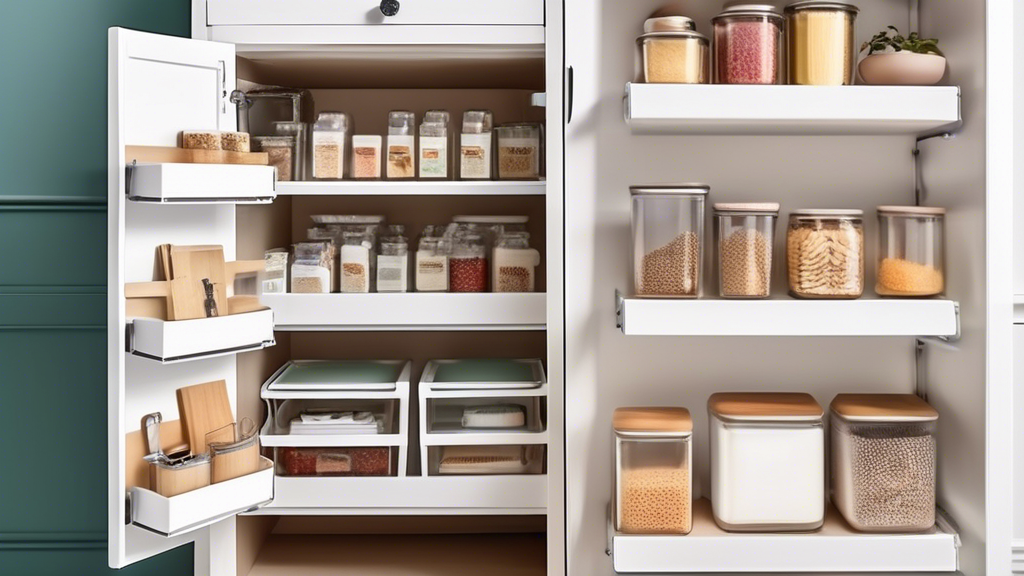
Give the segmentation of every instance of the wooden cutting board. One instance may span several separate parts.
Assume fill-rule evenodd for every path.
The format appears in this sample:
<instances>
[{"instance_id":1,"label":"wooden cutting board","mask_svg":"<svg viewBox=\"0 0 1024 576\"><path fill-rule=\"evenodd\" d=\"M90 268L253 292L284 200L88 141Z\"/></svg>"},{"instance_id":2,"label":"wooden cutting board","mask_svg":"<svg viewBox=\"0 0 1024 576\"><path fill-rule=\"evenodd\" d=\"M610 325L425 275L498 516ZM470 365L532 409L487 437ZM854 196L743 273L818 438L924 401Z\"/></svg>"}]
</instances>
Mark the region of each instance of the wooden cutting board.
<instances>
[{"instance_id":1,"label":"wooden cutting board","mask_svg":"<svg viewBox=\"0 0 1024 576\"><path fill-rule=\"evenodd\" d=\"M207 452L207 441L228 442L234 441L234 430L230 426L234 421L225 381L220 380L177 389L177 398L180 416L192 454L201 454ZM218 431L218 436L207 438L208 433Z\"/></svg>"},{"instance_id":2,"label":"wooden cutting board","mask_svg":"<svg viewBox=\"0 0 1024 576\"><path fill-rule=\"evenodd\" d=\"M125 158L129 164L134 160L138 162L167 163L233 164L252 165L269 165L267 152L238 152L218 150L202 150L155 146L126 146Z\"/></svg>"},{"instance_id":3,"label":"wooden cutting board","mask_svg":"<svg viewBox=\"0 0 1024 576\"><path fill-rule=\"evenodd\" d=\"M204 303L206 298L203 279L207 279L214 284L214 300L217 305L218 315L229 315L229 310L227 298L225 266L223 248L219 246L171 246L170 254L172 281L171 286L171 297L174 320L183 320L207 317Z\"/></svg>"}]
</instances>

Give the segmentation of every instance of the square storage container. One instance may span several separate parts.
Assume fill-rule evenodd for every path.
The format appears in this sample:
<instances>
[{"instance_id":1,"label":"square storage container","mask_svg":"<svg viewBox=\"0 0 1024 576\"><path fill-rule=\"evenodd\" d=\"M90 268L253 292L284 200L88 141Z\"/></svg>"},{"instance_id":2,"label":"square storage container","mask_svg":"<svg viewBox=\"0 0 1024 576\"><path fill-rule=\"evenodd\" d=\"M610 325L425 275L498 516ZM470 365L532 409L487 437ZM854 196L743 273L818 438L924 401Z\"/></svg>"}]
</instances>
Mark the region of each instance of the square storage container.
<instances>
[{"instance_id":1,"label":"square storage container","mask_svg":"<svg viewBox=\"0 0 1024 576\"><path fill-rule=\"evenodd\" d=\"M864 285L864 249L863 210L824 209L820 210L796 210L790 214L786 240L788 280L791 295L802 298L837 299L853 299L862 296Z\"/></svg>"},{"instance_id":2,"label":"square storage container","mask_svg":"<svg viewBox=\"0 0 1024 576\"><path fill-rule=\"evenodd\" d=\"M831 402L831 473L832 501L853 529L868 532L918 532L928 530L935 522L936 460L936 432L938 413L920 397L908 394L840 394Z\"/></svg>"},{"instance_id":3,"label":"square storage container","mask_svg":"<svg viewBox=\"0 0 1024 576\"><path fill-rule=\"evenodd\" d=\"M684 184L673 186L635 186L630 188L632 216L632 260L635 293L637 297L695 298L701 295L702 266L703 258L705 200L710 188L702 184Z\"/></svg>"},{"instance_id":4,"label":"square storage container","mask_svg":"<svg viewBox=\"0 0 1024 576\"><path fill-rule=\"evenodd\" d=\"M354 179L379 179L381 175L382 137L378 135L353 135L352 140L352 165L351 174Z\"/></svg>"},{"instance_id":5,"label":"square storage container","mask_svg":"<svg viewBox=\"0 0 1024 576\"><path fill-rule=\"evenodd\" d=\"M389 180L407 180L415 178L416 174L415 133L416 135L415 113L407 111L393 111L389 113L387 142L386 165L386 175Z\"/></svg>"},{"instance_id":6,"label":"square storage container","mask_svg":"<svg viewBox=\"0 0 1024 576\"><path fill-rule=\"evenodd\" d=\"M775 226L779 209L779 203L716 203L714 207L715 213L715 237L718 259L719 295L724 298L765 298L770 295L771 287Z\"/></svg>"},{"instance_id":7,"label":"square storage container","mask_svg":"<svg viewBox=\"0 0 1024 576\"><path fill-rule=\"evenodd\" d=\"M536 269L540 262L540 253L529 245L530 234L526 232L508 232L499 237L494 247L492 261L491 286L492 292L535 292L535 283Z\"/></svg>"},{"instance_id":8,"label":"square storage container","mask_svg":"<svg viewBox=\"0 0 1024 576\"><path fill-rule=\"evenodd\" d=\"M688 534L692 526L692 419L687 408L617 408L613 417L615 440L615 530L628 534Z\"/></svg>"},{"instance_id":9,"label":"square storage container","mask_svg":"<svg viewBox=\"0 0 1024 576\"><path fill-rule=\"evenodd\" d=\"M823 410L811 395L800 393L715 393L709 399L712 510L715 521L721 528L731 531L808 531L823 525L825 510L824 443Z\"/></svg>"},{"instance_id":10,"label":"square storage container","mask_svg":"<svg viewBox=\"0 0 1024 576\"><path fill-rule=\"evenodd\" d=\"M350 123L348 115L342 112L325 112L320 112L312 130L312 154L313 158L312 175L314 179L328 179L339 180L344 177L347 160Z\"/></svg>"},{"instance_id":11,"label":"square storage container","mask_svg":"<svg viewBox=\"0 0 1024 576\"><path fill-rule=\"evenodd\" d=\"M493 171L492 166L493 158L492 154L493 144L493 113L487 110L470 110L464 112L460 137L460 179L465 180L487 180L492 178Z\"/></svg>"},{"instance_id":12,"label":"square storage container","mask_svg":"<svg viewBox=\"0 0 1024 576\"><path fill-rule=\"evenodd\" d=\"M541 175L542 143L542 128L540 124L534 123L514 123L501 125L497 129L498 151L498 178L504 180L532 180L539 179Z\"/></svg>"},{"instance_id":13,"label":"square storage container","mask_svg":"<svg viewBox=\"0 0 1024 576\"><path fill-rule=\"evenodd\" d=\"M944 222L946 210L942 208L911 206L879 206L877 210L879 223L877 260L876 291L881 296L932 296L942 294L944 290Z\"/></svg>"},{"instance_id":14,"label":"square storage container","mask_svg":"<svg viewBox=\"0 0 1024 576\"><path fill-rule=\"evenodd\" d=\"M432 446L427 449L428 466L425 475L434 476L471 475L518 475L543 474L545 470L546 445L456 445Z\"/></svg>"},{"instance_id":15,"label":"square storage container","mask_svg":"<svg viewBox=\"0 0 1024 576\"><path fill-rule=\"evenodd\" d=\"M419 128L419 178L424 179L451 179L451 150L450 113L443 110L429 110L425 114Z\"/></svg>"}]
</instances>

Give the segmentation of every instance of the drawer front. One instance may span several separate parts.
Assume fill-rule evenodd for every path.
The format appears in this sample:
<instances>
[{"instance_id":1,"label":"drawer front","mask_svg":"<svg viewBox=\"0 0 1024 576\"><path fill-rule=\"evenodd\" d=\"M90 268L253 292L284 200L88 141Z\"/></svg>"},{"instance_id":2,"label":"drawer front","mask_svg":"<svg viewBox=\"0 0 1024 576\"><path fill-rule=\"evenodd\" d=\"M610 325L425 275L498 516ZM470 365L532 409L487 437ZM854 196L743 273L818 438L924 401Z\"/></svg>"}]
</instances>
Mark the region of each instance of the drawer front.
<instances>
[{"instance_id":1,"label":"drawer front","mask_svg":"<svg viewBox=\"0 0 1024 576\"><path fill-rule=\"evenodd\" d=\"M207 25L212 26L241 25L373 25L378 24L461 25L544 25L544 0L401 0L399 10L392 16L385 17L380 10L381 0L207 0Z\"/></svg>"}]
</instances>

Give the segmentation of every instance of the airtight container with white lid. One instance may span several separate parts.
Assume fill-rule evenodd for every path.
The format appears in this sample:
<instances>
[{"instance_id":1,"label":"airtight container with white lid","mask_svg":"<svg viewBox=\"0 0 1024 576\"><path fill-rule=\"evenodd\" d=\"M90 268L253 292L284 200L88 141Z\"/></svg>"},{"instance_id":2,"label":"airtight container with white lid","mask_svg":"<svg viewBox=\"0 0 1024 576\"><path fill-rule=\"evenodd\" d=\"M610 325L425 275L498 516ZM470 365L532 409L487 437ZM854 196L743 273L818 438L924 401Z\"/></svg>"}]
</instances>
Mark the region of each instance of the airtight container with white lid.
<instances>
[{"instance_id":1,"label":"airtight container with white lid","mask_svg":"<svg viewBox=\"0 0 1024 576\"><path fill-rule=\"evenodd\" d=\"M619 408L614 411L613 426L615 437L615 528L618 532L630 534L688 534L692 526L692 420L688 409L671 407L652 407L648 408Z\"/></svg>"},{"instance_id":2,"label":"airtight container with white lid","mask_svg":"<svg viewBox=\"0 0 1024 576\"><path fill-rule=\"evenodd\" d=\"M927 530L935 524L936 457L936 439L937 411L919 397L911 394L839 394L831 403L832 501L853 529L868 532L918 532Z\"/></svg>"},{"instance_id":3,"label":"airtight container with white lid","mask_svg":"<svg viewBox=\"0 0 1024 576\"><path fill-rule=\"evenodd\" d=\"M825 510L824 443L823 409L808 393L715 393L708 400L710 430L712 508L715 521L721 528L731 531L808 531L823 525Z\"/></svg>"}]
</instances>

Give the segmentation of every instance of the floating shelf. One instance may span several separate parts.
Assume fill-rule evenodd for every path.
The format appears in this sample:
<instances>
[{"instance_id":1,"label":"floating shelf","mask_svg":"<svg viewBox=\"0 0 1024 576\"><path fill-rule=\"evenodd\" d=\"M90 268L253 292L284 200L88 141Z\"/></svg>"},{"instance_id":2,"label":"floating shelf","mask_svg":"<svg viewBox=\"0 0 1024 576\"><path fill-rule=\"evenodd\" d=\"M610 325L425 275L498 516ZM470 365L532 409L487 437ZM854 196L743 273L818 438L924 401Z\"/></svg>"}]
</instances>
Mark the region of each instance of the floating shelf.
<instances>
[{"instance_id":1,"label":"floating shelf","mask_svg":"<svg viewBox=\"0 0 1024 576\"><path fill-rule=\"evenodd\" d=\"M931 336L951 340L958 340L960 332L959 302L939 299L889 299L823 300L771 299L767 300L667 299L625 298L616 291L616 325L627 335L703 336Z\"/></svg>"},{"instance_id":2,"label":"floating shelf","mask_svg":"<svg viewBox=\"0 0 1024 576\"><path fill-rule=\"evenodd\" d=\"M341 330L543 330L546 324L546 293L366 293L362 294L265 294L260 297L263 305L272 307L277 330L295 331L310 330L320 331Z\"/></svg>"},{"instance_id":3,"label":"floating shelf","mask_svg":"<svg viewBox=\"0 0 1024 576\"><path fill-rule=\"evenodd\" d=\"M929 135L953 130L960 125L960 89L956 86L812 86L700 85L627 83L625 94L625 120L634 134L692 134L696 135L735 134L791 135L814 134L900 134Z\"/></svg>"},{"instance_id":4,"label":"floating shelf","mask_svg":"<svg viewBox=\"0 0 1024 576\"><path fill-rule=\"evenodd\" d=\"M271 202L276 196L275 185L275 169L269 166L226 164L172 163L139 163L129 165L128 186L127 196L129 200L141 202L191 204L227 203L232 204L262 204Z\"/></svg>"},{"instance_id":5,"label":"floating shelf","mask_svg":"<svg viewBox=\"0 0 1024 576\"><path fill-rule=\"evenodd\" d=\"M277 186L277 195L375 195L388 196L405 195L502 196L545 195L546 183L542 181L440 181L436 182L424 181L350 181L325 181L279 182Z\"/></svg>"},{"instance_id":6,"label":"floating shelf","mask_svg":"<svg viewBox=\"0 0 1024 576\"><path fill-rule=\"evenodd\" d=\"M172 321L150 318L139 318L129 319L129 331L128 344L130 353L166 364L233 354L257 350L275 345L274 328L274 312L269 309L210 318Z\"/></svg>"},{"instance_id":7,"label":"floating shelf","mask_svg":"<svg viewBox=\"0 0 1024 576\"><path fill-rule=\"evenodd\" d=\"M730 533L722 530L714 523L709 500L701 499L694 503L693 528L690 534L682 536L647 535L626 535L614 533L609 522L609 552L616 572L635 574L651 573L828 572L856 573L865 572L952 572L958 570L959 537L947 518L938 513L936 526L923 534L887 534L854 532L833 507L829 507L824 525L820 530L809 533Z\"/></svg>"}]
</instances>

